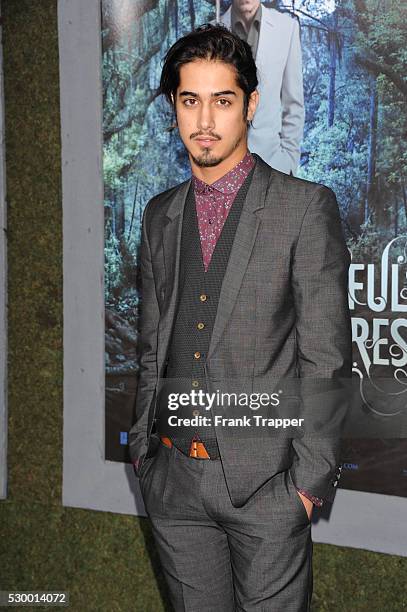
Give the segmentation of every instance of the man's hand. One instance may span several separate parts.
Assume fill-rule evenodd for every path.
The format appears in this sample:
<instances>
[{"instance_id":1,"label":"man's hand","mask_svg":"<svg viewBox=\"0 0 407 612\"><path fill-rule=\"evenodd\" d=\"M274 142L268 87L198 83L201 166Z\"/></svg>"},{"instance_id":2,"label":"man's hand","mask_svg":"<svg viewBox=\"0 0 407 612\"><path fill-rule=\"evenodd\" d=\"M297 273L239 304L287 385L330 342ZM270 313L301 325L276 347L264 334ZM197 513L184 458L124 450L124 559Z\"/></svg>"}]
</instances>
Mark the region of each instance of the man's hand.
<instances>
[{"instance_id":1,"label":"man's hand","mask_svg":"<svg viewBox=\"0 0 407 612\"><path fill-rule=\"evenodd\" d=\"M311 520L311 519L312 512L314 505L311 500L310 501L307 497L303 495L297 490L297 493L301 499L304 505L308 515L309 519Z\"/></svg>"}]
</instances>

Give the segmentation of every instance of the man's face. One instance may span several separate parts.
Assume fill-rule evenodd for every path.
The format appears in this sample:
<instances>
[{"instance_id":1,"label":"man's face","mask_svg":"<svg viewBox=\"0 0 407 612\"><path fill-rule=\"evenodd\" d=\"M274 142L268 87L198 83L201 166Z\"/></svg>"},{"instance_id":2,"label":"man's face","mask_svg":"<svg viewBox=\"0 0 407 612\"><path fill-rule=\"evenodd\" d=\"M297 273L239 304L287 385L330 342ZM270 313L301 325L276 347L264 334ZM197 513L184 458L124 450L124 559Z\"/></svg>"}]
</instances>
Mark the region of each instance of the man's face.
<instances>
[{"instance_id":1,"label":"man's face","mask_svg":"<svg viewBox=\"0 0 407 612\"><path fill-rule=\"evenodd\" d=\"M180 136L193 162L200 167L207 167L216 166L224 160L245 151L247 147L247 127L246 120L252 119L256 105L257 97L257 90L252 96L250 100L247 118L243 116L244 101L244 91L236 84L236 73L234 67L221 61L207 60L198 60L185 64L180 69L180 83L176 93L176 114Z\"/></svg>"},{"instance_id":2,"label":"man's face","mask_svg":"<svg viewBox=\"0 0 407 612\"><path fill-rule=\"evenodd\" d=\"M233 0L233 7L241 14L250 16L254 15L257 9L260 4L260 0Z\"/></svg>"}]
</instances>

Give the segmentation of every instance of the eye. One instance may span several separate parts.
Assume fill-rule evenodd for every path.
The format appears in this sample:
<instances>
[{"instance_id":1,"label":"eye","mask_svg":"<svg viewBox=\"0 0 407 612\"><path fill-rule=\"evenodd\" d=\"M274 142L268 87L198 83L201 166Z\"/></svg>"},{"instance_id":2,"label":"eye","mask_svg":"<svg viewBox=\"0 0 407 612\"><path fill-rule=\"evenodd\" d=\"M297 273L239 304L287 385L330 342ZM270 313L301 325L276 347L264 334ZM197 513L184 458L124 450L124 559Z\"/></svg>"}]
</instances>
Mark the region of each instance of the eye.
<instances>
[{"instance_id":1,"label":"eye","mask_svg":"<svg viewBox=\"0 0 407 612\"><path fill-rule=\"evenodd\" d=\"M195 105L194 104L190 104L191 102L193 103L197 101L194 99L185 99L184 101L184 105L189 106Z\"/></svg>"},{"instance_id":2,"label":"eye","mask_svg":"<svg viewBox=\"0 0 407 612\"><path fill-rule=\"evenodd\" d=\"M231 103L230 101L226 99L221 98L216 101L220 103L219 105L225 107L230 105Z\"/></svg>"}]
</instances>

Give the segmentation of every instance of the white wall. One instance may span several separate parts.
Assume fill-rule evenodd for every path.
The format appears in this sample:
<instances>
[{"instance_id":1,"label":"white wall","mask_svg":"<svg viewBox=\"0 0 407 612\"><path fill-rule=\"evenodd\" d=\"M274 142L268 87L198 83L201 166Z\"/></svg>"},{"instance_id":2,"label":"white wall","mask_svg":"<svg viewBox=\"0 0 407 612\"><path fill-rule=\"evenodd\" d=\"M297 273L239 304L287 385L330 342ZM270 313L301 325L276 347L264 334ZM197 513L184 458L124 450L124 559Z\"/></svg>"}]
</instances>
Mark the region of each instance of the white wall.
<instances>
[{"instance_id":1,"label":"white wall","mask_svg":"<svg viewBox=\"0 0 407 612\"><path fill-rule=\"evenodd\" d=\"M144 514L144 507L132 466L104 460L104 395L104 289L103 285L104 263L104 218L102 164L102 119L100 11L99 0L59 0L58 7L60 63L63 216L64 382L63 505L88 508L128 514Z\"/></svg>"}]
</instances>

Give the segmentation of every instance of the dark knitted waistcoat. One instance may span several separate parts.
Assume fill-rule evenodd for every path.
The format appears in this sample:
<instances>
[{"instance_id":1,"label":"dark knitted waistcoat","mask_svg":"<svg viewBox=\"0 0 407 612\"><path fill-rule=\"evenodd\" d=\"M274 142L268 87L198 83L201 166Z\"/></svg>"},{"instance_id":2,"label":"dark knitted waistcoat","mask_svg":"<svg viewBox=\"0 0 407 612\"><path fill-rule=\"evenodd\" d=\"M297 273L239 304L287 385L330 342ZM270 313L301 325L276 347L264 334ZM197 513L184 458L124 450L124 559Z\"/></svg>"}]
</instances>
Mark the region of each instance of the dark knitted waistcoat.
<instances>
[{"instance_id":1,"label":"dark knitted waistcoat","mask_svg":"<svg viewBox=\"0 0 407 612\"><path fill-rule=\"evenodd\" d=\"M193 186L192 182L186 198L183 219L181 241L178 296L176 312L167 357L166 378L182 379L189 390L206 390L204 366L209 347L217 310L221 288L242 208L253 174L253 168L236 195L216 245L206 273L203 262ZM184 429L171 428L171 438L176 447L187 455L193 436L197 435L204 444L211 458L217 458L219 454L214 427L190 428L187 437ZM199 414L212 417L211 412L202 407L197 407ZM191 416L198 413L191 410Z\"/></svg>"}]
</instances>

